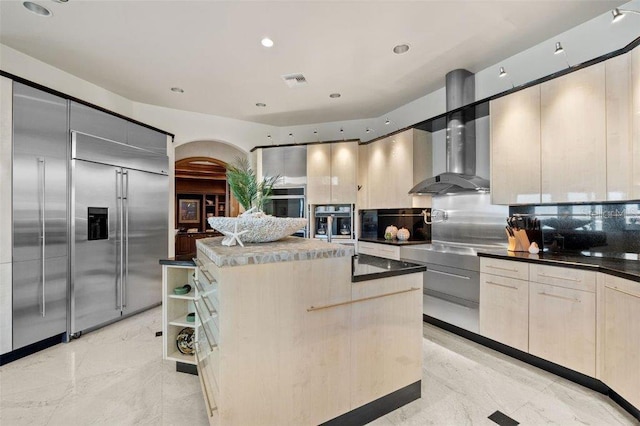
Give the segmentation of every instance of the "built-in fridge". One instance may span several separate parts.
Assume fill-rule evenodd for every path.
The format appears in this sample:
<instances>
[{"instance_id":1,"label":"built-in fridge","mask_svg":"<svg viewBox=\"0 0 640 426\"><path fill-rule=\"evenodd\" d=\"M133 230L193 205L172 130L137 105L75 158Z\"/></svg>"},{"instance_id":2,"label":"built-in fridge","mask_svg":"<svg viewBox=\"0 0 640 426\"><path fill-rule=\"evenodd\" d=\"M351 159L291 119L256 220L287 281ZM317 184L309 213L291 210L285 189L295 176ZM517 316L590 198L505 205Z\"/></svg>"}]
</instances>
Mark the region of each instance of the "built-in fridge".
<instances>
[{"instance_id":1,"label":"built-in fridge","mask_svg":"<svg viewBox=\"0 0 640 426\"><path fill-rule=\"evenodd\" d=\"M157 264L158 260L167 256L168 197L169 185L167 156L138 147L78 132L72 130L71 135L71 254L71 319L70 330L74 336L161 303L161 271Z\"/></svg>"},{"instance_id":2,"label":"built-in fridge","mask_svg":"<svg viewBox=\"0 0 640 426\"><path fill-rule=\"evenodd\" d=\"M68 119L68 101L52 94L15 82L13 88L13 153L12 176L12 218L13 236L12 259L13 351L48 338L62 337L67 330L68 237Z\"/></svg>"}]
</instances>

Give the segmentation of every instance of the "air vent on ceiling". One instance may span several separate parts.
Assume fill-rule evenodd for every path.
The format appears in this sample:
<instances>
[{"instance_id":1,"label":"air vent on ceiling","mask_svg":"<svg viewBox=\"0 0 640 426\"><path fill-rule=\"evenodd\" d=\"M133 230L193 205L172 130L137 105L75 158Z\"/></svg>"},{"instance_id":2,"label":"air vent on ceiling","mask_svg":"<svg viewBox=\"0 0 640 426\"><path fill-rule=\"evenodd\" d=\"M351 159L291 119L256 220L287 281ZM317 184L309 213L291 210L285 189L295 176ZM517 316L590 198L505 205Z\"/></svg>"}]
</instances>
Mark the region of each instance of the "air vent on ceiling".
<instances>
[{"instance_id":1,"label":"air vent on ceiling","mask_svg":"<svg viewBox=\"0 0 640 426\"><path fill-rule=\"evenodd\" d=\"M305 77L300 73L294 73L296 74L291 74L283 75L282 77L288 87L292 88L307 85L307 81Z\"/></svg>"}]
</instances>

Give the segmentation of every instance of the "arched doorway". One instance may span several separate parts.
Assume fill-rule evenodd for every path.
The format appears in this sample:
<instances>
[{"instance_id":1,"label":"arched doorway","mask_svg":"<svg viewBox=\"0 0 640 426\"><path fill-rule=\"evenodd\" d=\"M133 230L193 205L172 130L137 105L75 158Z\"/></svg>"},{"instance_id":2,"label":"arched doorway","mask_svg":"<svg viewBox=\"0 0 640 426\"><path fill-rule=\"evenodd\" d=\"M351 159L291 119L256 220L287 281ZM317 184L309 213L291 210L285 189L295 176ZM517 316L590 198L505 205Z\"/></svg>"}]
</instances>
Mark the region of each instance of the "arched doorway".
<instances>
[{"instance_id":1,"label":"arched doorway","mask_svg":"<svg viewBox=\"0 0 640 426\"><path fill-rule=\"evenodd\" d=\"M196 254L195 242L197 239L220 235L209 226L206 218L214 216L236 216L238 212L238 203L230 194L226 178L226 163L218 159L207 157L189 157L175 161L175 227L178 231L176 235L175 250L176 255Z\"/></svg>"}]
</instances>

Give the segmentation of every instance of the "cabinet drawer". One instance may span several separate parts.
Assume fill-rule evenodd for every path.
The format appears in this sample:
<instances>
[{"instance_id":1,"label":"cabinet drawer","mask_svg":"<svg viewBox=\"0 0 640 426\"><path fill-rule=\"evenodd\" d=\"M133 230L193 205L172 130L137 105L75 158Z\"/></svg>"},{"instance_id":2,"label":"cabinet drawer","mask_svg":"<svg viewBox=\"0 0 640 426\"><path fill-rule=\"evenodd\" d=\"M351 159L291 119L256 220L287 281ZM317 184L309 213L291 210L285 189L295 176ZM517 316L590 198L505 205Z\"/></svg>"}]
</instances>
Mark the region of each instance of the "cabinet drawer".
<instances>
[{"instance_id":1,"label":"cabinet drawer","mask_svg":"<svg viewBox=\"0 0 640 426\"><path fill-rule=\"evenodd\" d=\"M530 265L530 281L539 283L552 285L584 291L595 292L596 288L596 272L577 269L540 265Z\"/></svg>"},{"instance_id":2,"label":"cabinet drawer","mask_svg":"<svg viewBox=\"0 0 640 426\"><path fill-rule=\"evenodd\" d=\"M481 272L484 273L518 279L523 280L528 280L529 276L529 264L522 262L513 261L488 258L480 258L480 264Z\"/></svg>"},{"instance_id":3,"label":"cabinet drawer","mask_svg":"<svg viewBox=\"0 0 640 426\"><path fill-rule=\"evenodd\" d=\"M381 257L396 260L400 260L400 246L393 246L385 244L381 244L365 242L358 242L358 253Z\"/></svg>"},{"instance_id":4,"label":"cabinet drawer","mask_svg":"<svg viewBox=\"0 0 640 426\"><path fill-rule=\"evenodd\" d=\"M605 274L603 274L605 287L625 293L625 294L640 298L640 282L636 282L618 277L613 276Z\"/></svg>"}]
</instances>

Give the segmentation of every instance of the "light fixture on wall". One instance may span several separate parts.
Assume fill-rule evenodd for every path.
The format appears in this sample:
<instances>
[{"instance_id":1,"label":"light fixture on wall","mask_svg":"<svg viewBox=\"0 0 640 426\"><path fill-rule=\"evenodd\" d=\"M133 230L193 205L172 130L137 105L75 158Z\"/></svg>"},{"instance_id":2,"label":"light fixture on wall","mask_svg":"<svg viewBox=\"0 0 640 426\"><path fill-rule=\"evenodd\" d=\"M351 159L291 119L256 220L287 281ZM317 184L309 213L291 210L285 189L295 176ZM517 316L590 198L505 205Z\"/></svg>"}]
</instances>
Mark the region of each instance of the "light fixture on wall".
<instances>
[{"instance_id":1,"label":"light fixture on wall","mask_svg":"<svg viewBox=\"0 0 640 426\"><path fill-rule=\"evenodd\" d=\"M568 68L572 67L571 66L569 63L568 58L566 52L563 47L561 43L562 42L557 42L556 41L554 54L557 55L561 55L561 53L564 57Z\"/></svg>"},{"instance_id":2,"label":"light fixture on wall","mask_svg":"<svg viewBox=\"0 0 640 426\"><path fill-rule=\"evenodd\" d=\"M499 69L499 75L498 73L499 78L503 78L507 77L507 79L511 84L513 89L515 86L513 82L506 71L504 67L501 66Z\"/></svg>"},{"instance_id":3,"label":"light fixture on wall","mask_svg":"<svg viewBox=\"0 0 640 426\"><path fill-rule=\"evenodd\" d=\"M613 17L612 22L613 23L619 22L620 21L624 18L626 14L631 13L636 14L640 14L640 11L616 8L611 12Z\"/></svg>"}]
</instances>

